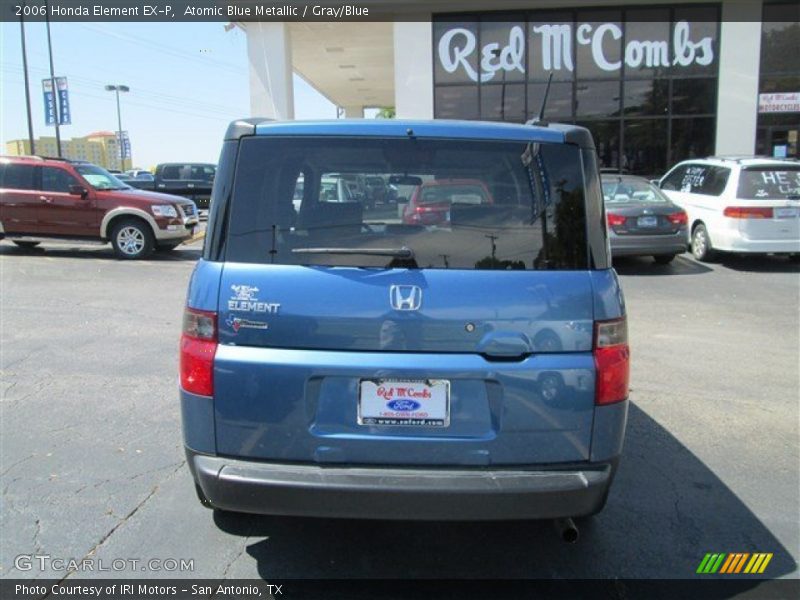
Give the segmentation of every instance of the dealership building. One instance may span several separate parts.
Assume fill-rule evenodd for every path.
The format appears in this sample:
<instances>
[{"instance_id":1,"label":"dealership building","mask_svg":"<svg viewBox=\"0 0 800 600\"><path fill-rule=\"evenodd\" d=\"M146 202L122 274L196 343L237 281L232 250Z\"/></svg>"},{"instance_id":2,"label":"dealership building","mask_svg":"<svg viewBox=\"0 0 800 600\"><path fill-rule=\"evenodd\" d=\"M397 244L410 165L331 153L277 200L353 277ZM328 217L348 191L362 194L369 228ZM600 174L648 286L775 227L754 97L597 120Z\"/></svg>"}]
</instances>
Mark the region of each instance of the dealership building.
<instances>
[{"instance_id":1,"label":"dealership building","mask_svg":"<svg viewBox=\"0 0 800 600\"><path fill-rule=\"evenodd\" d=\"M646 175L662 174L673 163L693 156L758 154L798 157L800 127L800 9L797 1L769 0L675 1L669 5L603 0L560 0L428 2L414 0L397 4L393 22L239 23L247 34L252 114L286 120L294 117L292 73L297 73L350 117L363 117L365 107L395 107L397 118L446 118L523 122L539 114L548 79L552 75L545 120L577 123L592 130L602 164ZM387 2L363 2L386 10Z\"/></svg>"}]
</instances>

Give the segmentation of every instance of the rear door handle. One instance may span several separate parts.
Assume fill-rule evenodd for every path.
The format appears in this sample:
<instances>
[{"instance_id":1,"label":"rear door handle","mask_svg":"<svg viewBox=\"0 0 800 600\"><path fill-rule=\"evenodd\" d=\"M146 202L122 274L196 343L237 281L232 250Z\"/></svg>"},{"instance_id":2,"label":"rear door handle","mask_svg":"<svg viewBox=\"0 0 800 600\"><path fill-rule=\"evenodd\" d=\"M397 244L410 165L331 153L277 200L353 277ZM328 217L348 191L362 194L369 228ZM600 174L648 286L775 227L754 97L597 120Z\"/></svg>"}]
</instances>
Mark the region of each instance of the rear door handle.
<instances>
[{"instance_id":1,"label":"rear door handle","mask_svg":"<svg viewBox=\"0 0 800 600\"><path fill-rule=\"evenodd\" d=\"M52 202L52 198L48 196L39 196L39 198L40 200L45 202L48 203Z\"/></svg>"}]
</instances>

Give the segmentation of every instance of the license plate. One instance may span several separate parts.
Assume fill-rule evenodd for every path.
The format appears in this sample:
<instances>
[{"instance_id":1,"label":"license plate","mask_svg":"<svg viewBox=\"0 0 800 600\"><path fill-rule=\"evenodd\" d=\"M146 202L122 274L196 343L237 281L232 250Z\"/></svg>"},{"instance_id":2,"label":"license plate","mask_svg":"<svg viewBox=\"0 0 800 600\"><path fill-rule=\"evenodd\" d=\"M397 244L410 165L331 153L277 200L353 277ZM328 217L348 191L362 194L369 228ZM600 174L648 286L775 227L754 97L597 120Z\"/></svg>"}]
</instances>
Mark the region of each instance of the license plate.
<instances>
[{"instance_id":1,"label":"license plate","mask_svg":"<svg viewBox=\"0 0 800 600\"><path fill-rule=\"evenodd\" d=\"M446 380L361 380L359 384L358 413L358 424L373 426L410 426L449 427L450 382Z\"/></svg>"},{"instance_id":2,"label":"license plate","mask_svg":"<svg viewBox=\"0 0 800 600\"><path fill-rule=\"evenodd\" d=\"M655 216L642 216L637 219L637 223L638 227L656 227L658 224L658 218Z\"/></svg>"},{"instance_id":3,"label":"license plate","mask_svg":"<svg viewBox=\"0 0 800 600\"><path fill-rule=\"evenodd\" d=\"M773 210L775 218L792 218L797 217L800 213L800 209L793 207L777 207Z\"/></svg>"}]
</instances>

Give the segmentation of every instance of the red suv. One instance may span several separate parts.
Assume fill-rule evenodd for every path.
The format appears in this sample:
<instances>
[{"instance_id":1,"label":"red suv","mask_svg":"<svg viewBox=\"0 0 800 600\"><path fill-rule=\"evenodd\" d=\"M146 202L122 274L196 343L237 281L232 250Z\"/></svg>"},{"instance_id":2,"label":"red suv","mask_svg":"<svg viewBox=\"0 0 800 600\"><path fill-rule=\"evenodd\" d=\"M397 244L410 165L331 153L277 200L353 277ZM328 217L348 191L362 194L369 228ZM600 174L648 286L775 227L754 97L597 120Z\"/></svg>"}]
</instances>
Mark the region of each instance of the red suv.
<instances>
[{"instance_id":1,"label":"red suv","mask_svg":"<svg viewBox=\"0 0 800 600\"><path fill-rule=\"evenodd\" d=\"M198 222L197 208L193 202L184 198L132 188L98 166L85 162L27 156L23 157L0 157L0 239L7 238L22 247L34 247L44 239L96 240L111 243L117 255L125 260L147 257L154 249L170 250L191 237Z\"/></svg>"}]
</instances>

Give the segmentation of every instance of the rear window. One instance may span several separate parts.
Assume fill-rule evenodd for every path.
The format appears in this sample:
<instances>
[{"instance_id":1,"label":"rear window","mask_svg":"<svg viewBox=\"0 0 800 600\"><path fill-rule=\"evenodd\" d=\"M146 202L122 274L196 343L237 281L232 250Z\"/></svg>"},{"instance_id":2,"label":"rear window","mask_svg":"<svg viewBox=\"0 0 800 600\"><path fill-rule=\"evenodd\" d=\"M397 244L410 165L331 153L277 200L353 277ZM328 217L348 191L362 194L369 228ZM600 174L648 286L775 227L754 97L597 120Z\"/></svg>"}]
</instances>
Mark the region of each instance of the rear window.
<instances>
[{"instance_id":1,"label":"rear window","mask_svg":"<svg viewBox=\"0 0 800 600\"><path fill-rule=\"evenodd\" d=\"M238 262L330 266L484 269L582 269L587 267L586 225L580 152L577 146L561 144L534 144L530 169L521 160L527 144L518 142L353 138L283 138L254 136L241 141L227 233L225 259ZM397 184L397 203L371 204L359 195L340 202L328 200L332 172L350 180L381 172ZM449 194L450 202L438 207L410 201L415 194L440 187ZM337 181L337 198L342 196L343 181Z\"/></svg>"},{"instance_id":2,"label":"rear window","mask_svg":"<svg viewBox=\"0 0 800 600\"><path fill-rule=\"evenodd\" d=\"M603 177L602 184L605 204L626 203L665 203L669 201L660 190L647 181L619 178L607 179Z\"/></svg>"},{"instance_id":3,"label":"rear window","mask_svg":"<svg viewBox=\"0 0 800 600\"><path fill-rule=\"evenodd\" d=\"M773 166L760 168L749 168L741 171L737 197L743 199L762 199L766 200L777 199L800 199L800 167L796 166L778 167Z\"/></svg>"}]
</instances>

